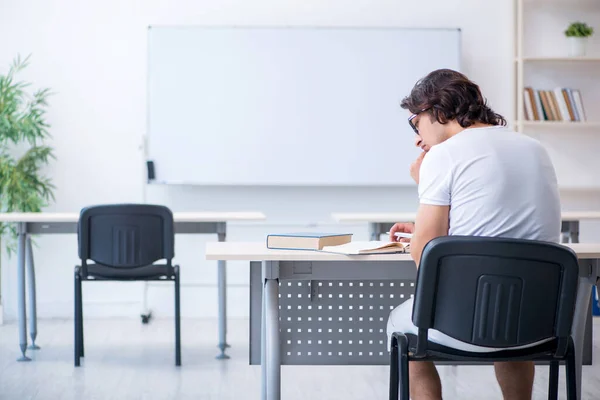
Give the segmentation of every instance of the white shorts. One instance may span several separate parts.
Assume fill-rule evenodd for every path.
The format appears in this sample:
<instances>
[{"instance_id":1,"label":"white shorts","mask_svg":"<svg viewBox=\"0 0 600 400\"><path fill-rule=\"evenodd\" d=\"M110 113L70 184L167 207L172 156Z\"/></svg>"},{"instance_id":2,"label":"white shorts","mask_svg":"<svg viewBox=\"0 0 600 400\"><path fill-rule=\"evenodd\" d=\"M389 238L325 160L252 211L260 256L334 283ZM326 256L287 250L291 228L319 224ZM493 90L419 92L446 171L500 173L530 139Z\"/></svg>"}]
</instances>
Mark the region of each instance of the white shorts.
<instances>
[{"instance_id":1,"label":"white shorts","mask_svg":"<svg viewBox=\"0 0 600 400\"><path fill-rule=\"evenodd\" d=\"M418 328L412 323L412 312L414 299L410 298L393 310L390 314L387 325L388 345L388 351L391 351L391 339L392 333L397 332L408 333L418 335ZM466 343L453 338L434 329L429 329L428 334L429 341L448 347L463 351L484 353L482 352L491 352L505 350L513 350L536 346L544 342L552 339L545 340L522 346L507 348L497 348L478 346Z\"/></svg>"}]
</instances>

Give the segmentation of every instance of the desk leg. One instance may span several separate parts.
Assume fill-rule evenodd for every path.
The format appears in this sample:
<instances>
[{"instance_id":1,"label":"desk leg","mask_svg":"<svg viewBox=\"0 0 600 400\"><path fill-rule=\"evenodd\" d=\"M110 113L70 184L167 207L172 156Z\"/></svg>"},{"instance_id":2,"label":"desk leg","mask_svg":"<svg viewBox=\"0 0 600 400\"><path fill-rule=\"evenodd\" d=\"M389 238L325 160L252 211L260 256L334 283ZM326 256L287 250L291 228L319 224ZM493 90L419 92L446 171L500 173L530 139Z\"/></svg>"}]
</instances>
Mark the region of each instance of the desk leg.
<instances>
[{"instance_id":1,"label":"desk leg","mask_svg":"<svg viewBox=\"0 0 600 400\"><path fill-rule=\"evenodd\" d=\"M571 243L579 243L579 221L570 221L569 234Z\"/></svg>"},{"instance_id":2,"label":"desk leg","mask_svg":"<svg viewBox=\"0 0 600 400\"><path fill-rule=\"evenodd\" d=\"M266 292L264 267L263 266L262 279L261 278L262 286L262 292L261 315L261 363L260 361L261 369L261 400L267 400L267 362L266 343L267 345L266 336L267 329L266 320L266 312L267 308L266 303Z\"/></svg>"},{"instance_id":3,"label":"desk leg","mask_svg":"<svg viewBox=\"0 0 600 400\"><path fill-rule=\"evenodd\" d=\"M589 305L592 285L588 277L579 279L579 285L577 295L573 324L572 335L574 340L575 350L577 384L578 394L577 399L581 399L582 366L583 358L585 329L586 321L590 312Z\"/></svg>"},{"instance_id":4,"label":"desk leg","mask_svg":"<svg viewBox=\"0 0 600 400\"><path fill-rule=\"evenodd\" d=\"M593 365L593 322L592 307L593 297L590 295L588 310L586 313L586 318L583 343L582 365ZM590 291L594 289L593 285Z\"/></svg>"},{"instance_id":5,"label":"desk leg","mask_svg":"<svg viewBox=\"0 0 600 400\"><path fill-rule=\"evenodd\" d=\"M17 258L18 263L17 270L17 285L18 307L19 344L22 355L17 361L32 361L26 355L27 344L26 297L25 289L26 287L25 267L26 259L26 228L25 223L19 223L17 228L18 230Z\"/></svg>"},{"instance_id":6,"label":"desk leg","mask_svg":"<svg viewBox=\"0 0 600 400\"><path fill-rule=\"evenodd\" d=\"M381 224L379 223L369 223L370 239L370 240L374 241L378 241L380 237L381 233Z\"/></svg>"},{"instance_id":7,"label":"desk leg","mask_svg":"<svg viewBox=\"0 0 600 400\"><path fill-rule=\"evenodd\" d=\"M30 235L26 235L26 249L27 253L26 255L27 277L29 300L30 336L33 343L27 348L34 350L41 349L35 343L37 335L37 313L36 290L35 273L33 253L31 239Z\"/></svg>"},{"instance_id":8,"label":"desk leg","mask_svg":"<svg viewBox=\"0 0 600 400\"><path fill-rule=\"evenodd\" d=\"M143 284L143 288L142 311L140 315L141 316L141 320L143 324L147 324L149 323L151 318L152 318L152 313L148 305L148 281L144 281Z\"/></svg>"},{"instance_id":9,"label":"desk leg","mask_svg":"<svg viewBox=\"0 0 600 400\"><path fill-rule=\"evenodd\" d=\"M261 335L263 347L261 364L262 380L262 400L280 400L281 392L281 369L279 319L279 268L277 262L263 262L263 311Z\"/></svg>"},{"instance_id":10,"label":"desk leg","mask_svg":"<svg viewBox=\"0 0 600 400\"><path fill-rule=\"evenodd\" d=\"M215 358L220 359L229 359L230 357L225 354L225 348L230 347L227 343L227 323L226 300L226 262L223 260L218 260L218 310L219 340L218 346L222 353ZM226 233L221 231L218 235L218 241L223 243L226 239Z\"/></svg>"},{"instance_id":11,"label":"desk leg","mask_svg":"<svg viewBox=\"0 0 600 400\"><path fill-rule=\"evenodd\" d=\"M579 243L579 223L578 219L573 221L562 221L561 228L561 243L567 243L569 242L574 243Z\"/></svg>"},{"instance_id":12,"label":"desk leg","mask_svg":"<svg viewBox=\"0 0 600 400\"><path fill-rule=\"evenodd\" d=\"M596 290L596 298L598 299L596 305L596 306L600 307L600 278L596 283L595 287L593 287L593 290ZM593 297L592 300L593 301L594 301Z\"/></svg>"},{"instance_id":13,"label":"desk leg","mask_svg":"<svg viewBox=\"0 0 600 400\"><path fill-rule=\"evenodd\" d=\"M571 229L570 225L570 221L562 221L561 224L561 231L560 242L563 243L568 243L570 239L570 229Z\"/></svg>"}]
</instances>

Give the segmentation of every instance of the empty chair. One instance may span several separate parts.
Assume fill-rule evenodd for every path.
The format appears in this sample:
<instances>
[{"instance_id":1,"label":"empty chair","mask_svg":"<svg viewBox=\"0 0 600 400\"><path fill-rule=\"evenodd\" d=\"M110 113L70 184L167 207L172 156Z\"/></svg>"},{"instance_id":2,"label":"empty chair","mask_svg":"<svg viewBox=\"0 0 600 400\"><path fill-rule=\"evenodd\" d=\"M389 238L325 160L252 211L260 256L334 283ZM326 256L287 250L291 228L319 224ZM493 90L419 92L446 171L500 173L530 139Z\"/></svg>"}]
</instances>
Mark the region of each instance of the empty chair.
<instances>
[{"instance_id":1,"label":"empty chair","mask_svg":"<svg viewBox=\"0 0 600 400\"><path fill-rule=\"evenodd\" d=\"M575 399L577 391L574 348L571 332L578 280L578 261L574 251L562 245L536 241L500 238L447 236L434 239L424 247L417 277L412 318L415 330L411 332L395 332L391 334L390 399L409 400L408 361L466 361L470 363L501 361L545 361L550 363L549 399L558 399L559 362L565 360L566 366L568 399ZM430 329L466 344L472 351L461 350L428 340L428 333Z\"/></svg>"},{"instance_id":2,"label":"empty chair","mask_svg":"<svg viewBox=\"0 0 600 400\"><path fill-rule=\"evenodd\" d=\"M180 287L179 266L171 264L174 254L174 225L172 212L168 208L163 206L140 204L125 204L121 205L102 205L85 208L81 211L78 226L78 248L81 265L75 266L75 366L80 366L80 357L84 357L82 290L82 281L145 281L172 280L175 287L175 362L177 366L181 365L180 324Z\"/></svg>"}]
</instances>

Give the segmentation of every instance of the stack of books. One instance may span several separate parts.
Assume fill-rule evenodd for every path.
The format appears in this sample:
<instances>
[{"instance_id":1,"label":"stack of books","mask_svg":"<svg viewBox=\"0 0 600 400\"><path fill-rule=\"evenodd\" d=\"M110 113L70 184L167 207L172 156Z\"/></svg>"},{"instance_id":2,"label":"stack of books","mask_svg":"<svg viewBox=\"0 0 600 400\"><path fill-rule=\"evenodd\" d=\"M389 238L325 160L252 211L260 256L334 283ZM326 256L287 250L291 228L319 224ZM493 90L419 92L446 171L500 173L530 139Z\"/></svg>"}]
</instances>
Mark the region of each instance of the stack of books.
<instances>
[{"instance_id":1,"label":"stack of books","mask_svg":"<svg viewBox=\"0 0 600 400\"><path fill-rule=\"evenodd\" d=\"M582 122L586 121L586 117L581 94L578 89L564 88L556 88L553 90L535 90L530 87L524 87L524 109L525 119L529 121L553 121L576 122Z\"/></svg>"}]
</instances>

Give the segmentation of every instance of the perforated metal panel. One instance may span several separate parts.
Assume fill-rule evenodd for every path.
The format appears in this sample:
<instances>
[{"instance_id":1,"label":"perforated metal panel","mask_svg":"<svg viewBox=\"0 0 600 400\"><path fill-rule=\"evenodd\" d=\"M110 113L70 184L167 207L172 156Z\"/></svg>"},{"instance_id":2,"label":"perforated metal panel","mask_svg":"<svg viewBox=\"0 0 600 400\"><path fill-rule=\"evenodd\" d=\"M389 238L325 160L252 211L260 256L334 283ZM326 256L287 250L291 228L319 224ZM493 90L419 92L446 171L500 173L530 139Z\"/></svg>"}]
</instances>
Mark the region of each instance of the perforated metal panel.
<instances>
[{"instance_id":1,"label":"perforated metal panel","mask_svg":"<svg viewBox=\"0 0 600 400\"><path fill-rule=\"evenodd\" d=\"M386 364L388 360L386 328L389 312L414 294L414 282L401 280L345 281L284 281L280 282L280 317L282 364Z\"/></svg>"},{"instance_id":2,"label":"perforated metal panel","mask_svg":"<svg viewBox=\"0 0 600 400\"><path fill-rule=\"evenodd\" d=\"M416 274L414 263L349 261L339 262L310 262L282 261L263 270L260 262L250 262L250 363L258 366L261 362L261 334L263 282L262 273L270 277L279 279L280 361L282 365L389 365L386 328L390 311L411 297L414 292L414 281Z\"/></svg>"},{"instance_id":3,"label":"perforated metal panel","mask_svg":"<svg viewBox=\"0 0 600 400\"><path fill-rule=\"evenodd\" d=\"M386 328L389 311L413 295L416 271L410 262L330 262L325 263L317 262L303 263L283 261L267 270L271 280L279 276L280 282L280 336L281 364L326 365L388 365ZM261 262L251 261L250 266L250 364L258 366L261 362L261 334L263 282L261 276ZM585 332L583 365L591 365L591 314L589 312ZM595 273L592 263L580 262L580 277ZM471 364L468 362L449 362L449 364ZM372 281L373 276L380 279Z\"/></svg>"}]
</instances>

